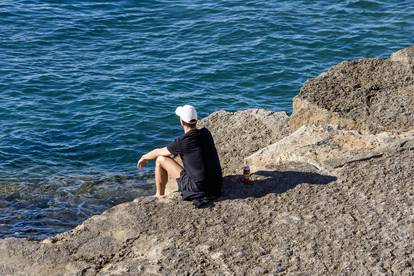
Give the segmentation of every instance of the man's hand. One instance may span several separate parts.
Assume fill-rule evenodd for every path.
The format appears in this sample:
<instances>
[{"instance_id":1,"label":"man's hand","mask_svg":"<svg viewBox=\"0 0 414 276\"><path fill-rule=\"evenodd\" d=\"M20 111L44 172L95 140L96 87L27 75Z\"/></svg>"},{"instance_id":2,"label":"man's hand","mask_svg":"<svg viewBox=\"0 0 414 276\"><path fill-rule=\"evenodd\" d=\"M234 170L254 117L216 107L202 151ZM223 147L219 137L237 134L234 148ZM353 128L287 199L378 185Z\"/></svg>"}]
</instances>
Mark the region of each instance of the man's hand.
<instances>
[{"instance_id":1,"label":"man's hand","mask_svg":"<svg viewBox=\"0 0 414 276\"><path fill-rule=\"evenodd\" d=\"M137 168L140 169L141 169L148 163L149 159L146 159L143 155L139 160L137 164Z\"/></svg>"}]
</instances>

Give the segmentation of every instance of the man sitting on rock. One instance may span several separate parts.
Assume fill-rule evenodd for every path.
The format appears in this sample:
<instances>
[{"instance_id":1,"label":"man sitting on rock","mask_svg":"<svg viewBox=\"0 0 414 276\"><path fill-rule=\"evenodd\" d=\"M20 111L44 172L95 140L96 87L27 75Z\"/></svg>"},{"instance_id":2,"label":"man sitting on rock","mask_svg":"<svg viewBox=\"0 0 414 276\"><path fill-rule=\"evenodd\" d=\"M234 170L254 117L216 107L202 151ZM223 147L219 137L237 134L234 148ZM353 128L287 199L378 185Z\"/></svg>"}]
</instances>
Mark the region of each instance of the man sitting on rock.
<instances>
[{"instance_id":1,"label":"man sitting on rock","mask_svg":"<svg viewBox=\"0 0 414 276\"><path fill-rule=\"evenodd\" d=\"M177 108L175 113L180 117L180 123L184 131L184 135L178 137L174 140L166 147L155 149L146 154L141 157L137 164L139 170L150 160L156 159L155 169L156 193L157 198L164 196L168 175L177 179L178 187L184 200L189 200L198 199L194 202L196 206L201 199L220 196L223 181L222 176L222 172L216 148L210 131L206 128L197 129L197 113L194 107L190 105L184 105ZM179 154L183 163L183 167L169 156ZM201 201L204 204L206 199Z\"/></svg>"}]
</instances>

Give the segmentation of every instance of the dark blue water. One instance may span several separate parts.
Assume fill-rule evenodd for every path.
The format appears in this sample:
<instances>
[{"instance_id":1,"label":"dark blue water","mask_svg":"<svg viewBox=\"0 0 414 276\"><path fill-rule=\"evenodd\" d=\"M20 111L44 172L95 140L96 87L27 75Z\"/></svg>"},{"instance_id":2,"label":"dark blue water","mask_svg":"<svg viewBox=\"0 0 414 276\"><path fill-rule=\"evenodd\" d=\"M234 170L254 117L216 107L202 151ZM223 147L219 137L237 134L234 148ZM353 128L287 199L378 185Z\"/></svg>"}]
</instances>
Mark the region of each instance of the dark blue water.
<instances>
[{"instance_id":1,"label":"dark blue water","mask_svg":"<svg viewBox=\"0 0 414 276\"><path fill-rule=\"evenodd\" d=\"M181 133L174 111L176 106L189 103L197 107L201 117L219 109L234 110L257 107L280 111L291 111L291 102L305 80L344 60L366 57L387 57L390 53L414 43L414 5L413 1L209 1L31 1L1 0L0 8L0 237L15 236L42 238L68 229L110 206L153 191L147 186L152 183L151 167L139 173L134 167L138 157L154 147L162 146Z\"/></svg>"}]
</instances>

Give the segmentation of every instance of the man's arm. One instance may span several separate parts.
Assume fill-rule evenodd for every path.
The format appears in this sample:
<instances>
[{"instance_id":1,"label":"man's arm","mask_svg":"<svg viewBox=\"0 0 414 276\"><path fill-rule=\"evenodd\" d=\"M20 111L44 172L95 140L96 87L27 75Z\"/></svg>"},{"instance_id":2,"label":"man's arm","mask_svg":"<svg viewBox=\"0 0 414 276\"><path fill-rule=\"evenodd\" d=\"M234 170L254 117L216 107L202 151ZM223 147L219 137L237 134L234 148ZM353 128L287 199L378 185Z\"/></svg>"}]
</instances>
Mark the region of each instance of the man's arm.
<instances>
[{"instance_id":1,"label":"man's arm","mask_svg":"<svg viewBox=\"0 0 414 276\"><path fill-rule=\"evenodd\" d=\"M146 165L149 160L153 160L157 158L159 156L167 156L171 155L171 152L166 148L168 147L164 147L162 148L158 148L151 151L141 157L137 164L137 168L140 169Z\"/></svg>"}]
</instances>

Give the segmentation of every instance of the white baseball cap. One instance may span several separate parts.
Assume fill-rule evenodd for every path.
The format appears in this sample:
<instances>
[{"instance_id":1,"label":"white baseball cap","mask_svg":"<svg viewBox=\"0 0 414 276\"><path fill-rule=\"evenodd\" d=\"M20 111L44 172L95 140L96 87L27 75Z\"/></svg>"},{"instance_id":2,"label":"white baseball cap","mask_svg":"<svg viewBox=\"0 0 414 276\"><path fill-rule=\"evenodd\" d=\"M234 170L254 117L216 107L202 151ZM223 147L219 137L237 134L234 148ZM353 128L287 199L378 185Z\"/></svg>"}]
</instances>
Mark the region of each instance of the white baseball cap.
<instances>
[{"instance_id":1,"label":"white baseball cap","mask_svg":"<svg viewBox=\"0 0 414 276\"><path fill-rule=\"evenodd\" d=\"M193 120L197 120L197 113L194 107L190 105L183 105L185 106L181 106L177 107L175 112L177 116L179 116L184 122L189 123Z\"/></svg>"}]
</instances>

